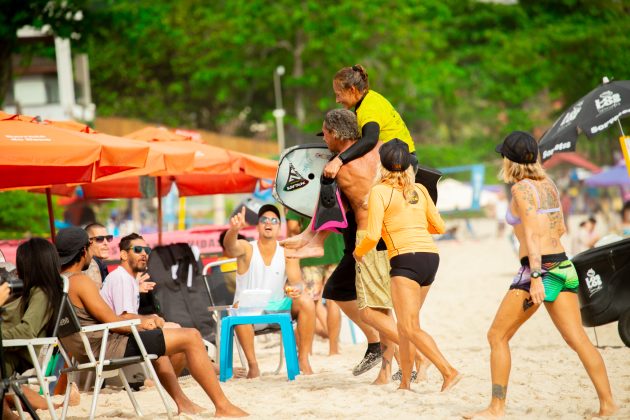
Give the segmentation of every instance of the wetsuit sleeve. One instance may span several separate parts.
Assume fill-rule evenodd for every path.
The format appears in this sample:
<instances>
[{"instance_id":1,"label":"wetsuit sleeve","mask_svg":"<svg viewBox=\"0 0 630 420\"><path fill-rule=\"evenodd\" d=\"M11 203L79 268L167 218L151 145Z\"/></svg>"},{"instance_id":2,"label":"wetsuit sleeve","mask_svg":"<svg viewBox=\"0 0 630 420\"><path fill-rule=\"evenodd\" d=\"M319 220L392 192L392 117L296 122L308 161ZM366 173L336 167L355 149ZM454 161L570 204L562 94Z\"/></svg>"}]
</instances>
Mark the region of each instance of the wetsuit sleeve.
<instances>
[{"instance_id":1,"label":"wetsuit sleeve","mask_svg":"<svg viewBox=\"0 0 630 420\"><path fill-rule=\"evenodd\" d=\"M382 228L385 208L384 201L382 195L374 189L372 189L368 201L368 219L367 234L361 242L355 249L355 253L359 256L363 256L368 253L371 249L375 247L381 237Z\"/></svg>"},{"instance_id":2,"label":"wetsuit sleeve","mask_svg":"<svg viewBox=\"0 0 630 420\"><path fill-rule=\"evenodd\" d=\"M344 164L361 157L373 149L377 144L380 133L380 127L378 123L374 122L368 122L362 127L362 138L338 156Z\"/></svg>"},{"instance_id":3,"label":"wetsuit sleeve","mask_svg":"<svg viewBox=\"0 0 630 420\"><path fill-rule=\"evenodd\" d=\"M428 232L432 234L443 234L445 231L445 224L438 211L426 188L422 184L418 184L425 197L427 204L426 211L426 215L428 223Z\"/></svg>"}]
</instances>

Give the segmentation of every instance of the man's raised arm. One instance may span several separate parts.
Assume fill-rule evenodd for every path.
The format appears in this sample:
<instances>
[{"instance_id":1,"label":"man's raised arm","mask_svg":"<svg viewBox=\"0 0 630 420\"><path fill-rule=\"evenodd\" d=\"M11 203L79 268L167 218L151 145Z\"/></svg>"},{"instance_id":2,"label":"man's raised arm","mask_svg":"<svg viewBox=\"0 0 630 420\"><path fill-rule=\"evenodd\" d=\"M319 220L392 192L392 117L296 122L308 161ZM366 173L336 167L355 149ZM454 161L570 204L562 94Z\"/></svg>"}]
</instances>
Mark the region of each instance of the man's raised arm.
<instances>
[{"instance_id":1,"label":"man's raised arm","mask_svg":"<svg viewBox=\"0 0 630 420\"><path fill-rule=\"evenodd\" d=\"M245 219L246 208L243 206L241 211L235 215L230 219L230 227L225 236L224 241L225 253L235 258L238 258L246 255L247 247L250 246L248 242L242 239L238 239L238 234L239 230L247 226Z\"/></svg>"}]
</instances>

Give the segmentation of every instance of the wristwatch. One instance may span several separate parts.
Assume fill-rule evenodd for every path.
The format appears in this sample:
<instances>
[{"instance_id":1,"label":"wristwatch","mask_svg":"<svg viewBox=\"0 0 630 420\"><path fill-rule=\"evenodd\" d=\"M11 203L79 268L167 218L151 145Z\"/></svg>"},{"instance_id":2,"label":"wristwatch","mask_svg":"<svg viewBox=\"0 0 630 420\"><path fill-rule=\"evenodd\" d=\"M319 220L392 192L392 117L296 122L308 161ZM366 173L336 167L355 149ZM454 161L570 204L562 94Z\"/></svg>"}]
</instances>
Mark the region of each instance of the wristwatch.
<instances>
[{"instance_id":1,"label":"wristwatch","mask_svg":"<svg viewBox=\"0 0 630 420\"><path fill-rule=\"evenodd\" d=\"M532 271L530 275L531 278L540 278L541 276L541 272L539 271Z\"/></svg>"}]
</instances>

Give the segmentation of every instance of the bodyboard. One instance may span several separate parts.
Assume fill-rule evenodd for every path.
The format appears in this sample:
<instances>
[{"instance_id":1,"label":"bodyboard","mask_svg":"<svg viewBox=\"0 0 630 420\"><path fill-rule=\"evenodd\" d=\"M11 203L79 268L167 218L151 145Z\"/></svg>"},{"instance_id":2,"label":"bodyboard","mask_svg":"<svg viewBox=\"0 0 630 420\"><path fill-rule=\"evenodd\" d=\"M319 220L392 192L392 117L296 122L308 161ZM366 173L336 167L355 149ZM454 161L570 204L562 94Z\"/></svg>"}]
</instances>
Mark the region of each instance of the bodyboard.
<instances>
[{"instance_id":1,"label":"bodyboard","mask_svg":"<svg viewBox=\"0 0 630 420\"><path fill-rule=\"evenodd\" d=\"M273 192L274 198L284 206L305 216L312 217L318 202L320 191L320 178L326 165L334 155L323 143L311 143L292 147L284 151L280 157Z\"/></svg>"}]
</instances>

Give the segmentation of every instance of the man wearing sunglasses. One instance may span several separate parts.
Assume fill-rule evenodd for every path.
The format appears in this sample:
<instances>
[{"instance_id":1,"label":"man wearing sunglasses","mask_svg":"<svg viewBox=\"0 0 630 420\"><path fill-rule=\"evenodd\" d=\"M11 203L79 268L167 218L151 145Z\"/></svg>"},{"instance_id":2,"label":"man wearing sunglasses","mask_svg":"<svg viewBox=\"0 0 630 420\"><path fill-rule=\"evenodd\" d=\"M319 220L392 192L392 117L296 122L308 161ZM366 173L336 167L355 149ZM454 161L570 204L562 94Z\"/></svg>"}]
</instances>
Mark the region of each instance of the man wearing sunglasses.
<instances>
[{"instance_id":1,"label":"man wearing sunglasses","mask_svg":"<svg viewBox=\"0 0 630 420\"><path fill-rule=\"evenodd\" d=\"M90 265L85 272L97 285L99 289L102 287L102 283L108 274L107 266L104 261L108 259L110 255L110 250L109 246L113 239L113 235L108 234L105 226L98 223L91 223L84 228L88 235L90 242L89 250L93 258L90 262Z\"/></svg>"},{"instance_id":2,"label":"man wearing sunglasses","mask_svg":"<svg viewBox=\"0 0 630 420\"><path fill-rule=\"evenodd\" d=\"M258 213L257 229L259 236L258 240L250 242L237 237L239 230L246 226L245 217L245 208L230 219L230 228L225 235L224 244L226 253L237 259L236 291L234 301L237 306L242 290L255 289L271 289L271 303L275 304L274 309L291 311L292 316L296 319L299 338L298 359L300 369L303 374L313 374L309 359L309 353L312 345L315 327L315 305L309 295L300 291L303 286L298 259L286 259L277 239L280 229L280 213L277 207L267 203L261 207ZM260 376L254 349L254 328L250 325L236 326L236 332L245 354L248 364L248 379Z\"/></svg>"},{"instance_id":3,"label":"man wearing sunglasses","mask_svg":"<svg viewBox=\"0 0 630 420\"><path fill-rule=\"evenodd\" d=\"M101 289L100 294L108 305L116 314L123 317L127 314L138 315L140 292L145 293L154 288L155 283L148 281L150 277L147 272L148 257L151 251L142 236L133 233L122 238L119 244L121 265L107 276ZM154 316L159 327L163 327L164 321L161 317Z\"/></svg>"}]
</instances>

